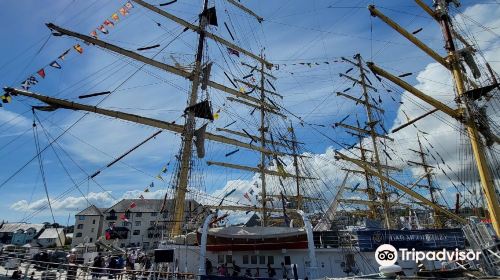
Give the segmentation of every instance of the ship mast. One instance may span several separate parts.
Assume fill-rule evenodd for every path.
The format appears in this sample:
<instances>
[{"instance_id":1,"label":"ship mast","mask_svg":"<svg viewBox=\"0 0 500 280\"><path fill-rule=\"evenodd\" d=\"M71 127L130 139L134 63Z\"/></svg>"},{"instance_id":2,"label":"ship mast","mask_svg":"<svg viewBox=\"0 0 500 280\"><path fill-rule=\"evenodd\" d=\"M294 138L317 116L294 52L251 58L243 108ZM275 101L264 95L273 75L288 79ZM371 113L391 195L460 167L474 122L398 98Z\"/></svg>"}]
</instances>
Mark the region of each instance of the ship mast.
<instances>
[{"instance_id":1,"label":"ship mast","mask_svg":"<svg viewBox=\"0 0 500 280\"><path fill-rule=\"evenodd\" d=\"M297 210L301 210L302 209L303 201L303 196L301 195L300 188L300 172L298 160L298 156L297 141L296 135L292 124L290 122L290 129L292 137L291 144L292 142L293 163L295 170L296 195L296 206Z\"/></svg>"},{"instance_id":2,"label":"ship mast","mask_svg":"<svg viewBox=\"0 0 500 280\"><path fill-rule=\"evenodd\" d=\"M262 210L262 218L261 222L262 226L267 226L268 222L267 215L267 201L266 178L265 168L266 164L266 154L261 152L260 166L261 188ZM267 129L265 125L265 117L266 109L262 104L260 107L260 127L259 129L260 133L260 137L261 147L264 148L266 147L266 134ZM265 64L261 63L260 68L260 100L263 104L266 98L265 91L265 78L264 65ZM263 50L260 55L263 59Z\"/></svg>"},{"instance_id":3,"label":"ship mast","mask_svg":"<svg viewBox=\"0 0 500 280\"><path fill-rule=\"evenodd\" d=\"M419 155L421 162L407 161L411 164L418 165L423 168L425 177L427 181L427 185L416 185L423 187L428 188L430 197L432 203L437 204L437 200L435 197L435 188L432 183L431 173L433 166L428 165L426 158L426 154L423 150L423 147L420 138L419 134L417 134L417 141L419 146L419 150L415 150L411 149L409 150ZM438 213L434 210L434 224L436 228L442 228L442 223Z\"/></svg>"},{"instance_id":4,"label":"ship mast","mask_svg":"<svg viewBox=\"0 0 500 280\"><path fill-rule=\"evenodd\" d=\"M188 185L190 168L191 166L192 154L194 131L196 123L195 118L195 112L189 110L185 118L180 166L178 181L175 197L175 205L173 219L174 223L171 232L171 236L176 236L182 233L183 218L184 214L185 198ZM192 106L197 103L198 95L198 89L200 82L200 76L205 38L205 30L208 20L206 13L208 6L208 0L204 0L203 11L200 15L199 22L199 37L195 63L188 106Z\"/></svg>"},{"instance_id":5,"label":"ship mast","mask_svg":"<svg viewBox=\"0 0 500 280\"><path fill-rule=\"evenodd\" d=\"M375 126L379 124L380 120L376 120L373 113L373 110L377 110L383 113L382 109L371 103L368 89L377 90L366 82L365 70L362 62L361 55L357 54L354 57L356 61L352 61L344 57L343 60L359 68L360 74L358 79L341 73L340 76L348 79L361 86L362 92L362 100L338 91L337 95L344 97L363 105L366 111L368 129L358 127L347 125L342 123L336 123L335 126L339 126L355 132L347 132L359 138L360 142L361 160L368 163L366 156L366 150L363 148L362 143L363 135L369 135L372 143L372 154L374 161L370 163L374 165L378 173L383 174L383 171L390 169L397 169L381 164L377 142L378 138L384 138L392 141L392 139L384 135L378 134L375 129ZM392 224L390 216L390 210L391 210L389 198L386 187L386 182L380 177L380 196L385 227L389 229L392 228ZM374 213L371 215L376 217L378 210L377 203L374 202L375 198L374 193L369 181L369 176L366 170L364 172L367 185L366 191L371 201L370 203L366 203Z\"/></svg>"},{"instance_id":6,"label":"ship mast","mask_svg":"<svg viewBox=\"0 0 500 280\"><path fill-rule=\"evenodd\" d=\"M485 196L489 211L490 218L496 234L500 237L500 204L498 196L495 190L495 184L493 179L486 159L485 150L485 146L480 138L480 134L487 138L493 138L498 142L498 136L490 135L484 129L479 129L476 123L477 113L474 113L472 109L474 100L466 95L464 83L466 81L476 89L479 87L463 73L460 64L460 55L455 46L453 39L454 36L461 41L466 42L461 36L457 36L456 32L452 32L450 25L450 18L448 11L449 1L443 0L435 1L437 9L433 10L420 0L415 0L417 4L421 7L433 18L440 23L446 45L447 57L442 57L406 30L376 9L374 5L370 5L369 9L372 15L379 18L422 50L446 68L451 71L457 92L460 109L454 110L441 102L429 96L400 79L384 70L372 63L368 63L368 67L377 75L384 77L436 108L461 122L466 128L471 145L479 175L480 182Z\"/></svg>"}]
</instances>

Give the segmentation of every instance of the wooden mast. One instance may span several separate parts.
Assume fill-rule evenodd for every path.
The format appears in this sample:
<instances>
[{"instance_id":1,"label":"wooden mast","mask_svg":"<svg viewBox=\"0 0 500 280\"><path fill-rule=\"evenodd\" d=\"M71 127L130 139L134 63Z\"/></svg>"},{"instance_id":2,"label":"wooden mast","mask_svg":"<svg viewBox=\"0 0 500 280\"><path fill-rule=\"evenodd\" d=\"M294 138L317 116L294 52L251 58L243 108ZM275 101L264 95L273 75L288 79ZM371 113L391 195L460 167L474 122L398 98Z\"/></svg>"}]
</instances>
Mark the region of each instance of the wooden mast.
<instances>
[{"instance_id":1,"label":"wooden mast","mask_svg":"<svg viewBox=\"0 0 500 280\"><path fill-rule=\"evenodd\" d=\"M196 124L194 112L191 111L186 113L183 135L182 147L179 174L175 197L175 205L173 217L174 222L171 231L171 236L173 237L182 234L182 226L184 223L184 214L185 198L189 180L189 174L191 165L194 131ZM205 38L205 30L208 20L206 13L208 6L208 0L204 0L203 11L200 15L199 20L199 37L195 64L192 81L191 90L188 102L188 106L192 106L196 104L198 100L198 89L200 82L200 76Z\"/></svg>"},{"instance_id":2,"label":"wooden mast","mask_svg":"<svg viewBox=\"0 0 500 280\"><path fill-rule=\"evenodd\" d=\"M375 125L379 122L374 120L370 106L365 106L367 114L368 125L370 128L370 134L372 142L373 148L373 154L375 157L375 162L378 173L382 174L382 171L380 159L378 151L377 140L377 135L375 131ZM385 183L380 177L380 187L382 199L382 203L386 228L391 230L392 224L390 218L390 207L388 203L389 198L386 189ZM356 55L357 62L359 66L360 72L360 79L365 103L369 103L369 97L366 84L365 83L365 77L364 70L360 54Z\"/></svg>"},{"instance_id":3,"label":"wooden mast","mask_svg":"<svg viewBox=\"0 0 500 280\"><path fill-rule=\"evenodd\" d=\"M266 164L266 155L263 153L261 153L261 158L259 168L260 166L261 186L262 212L262 218L261 220L262 226L267 226L267 201L266 178L266 172L264 172ZM266 147L266 138L265 134L267 130L265 126L265 118L266 108L261 105L260 108L260 135L261 147L264 148ZM260 68L260 101L265 103L265 89L264 63L261 63ZM261 58L264 59L262 51L261 53Z\"/></svg>"},{"instance_id":4,"label":"wooden mast","mask_svg":"<svg viewBox=\"0 0 500 280\"><path fill-rule=\"evenodd\" d=\"M298 160L298 156L297 141L295 132L292 124L290 124L290 130L292 134L292 141L291 139L292 147L293 159L293 163L295 170L296 195L297 210L301 210L303 205L303 196L301 195L300 188L300 172Z\"/></svg>"},{"instance_id":5,"label":"wooden mast","mask_svg":"<svg viewBox=\"0 0 500 280\"><path fill-rule=\"evenodd\" d=\"M429 190L429 193L432 203L437 204L437 200L436 200L434 192L435 188L433 187L431 173L431 169L432 167L427 164L426 155L423 150L423 147L420 138L419 134L417 132L417 140L419 147L419 151L412 151L418 153L421 159L421 165L425 173L425 177L427 181L427 186ZM436 228L441 228L442 226L442 222L437 211L434 211L434 224Z\"/></svg>"},{"instance_id":6,"label":"wooden mast","mask_svg":"<svg viewBox=\"0 0 500 280\"><path fill-rule=\"evenodd\" d=\"M464 80L467 80L470 84L475 85L462 72L453 40L453 35L450 26L450 19L448 13L448 1L439 1L435 12L420 0L415 0L417 4L439 22L442 28L444 38L446 42L447 58L443 58L416 38L403 28L391 20L379 11L372 5L368 6L372 16L378 17L441 64L452 72L459 99L463 102L463 108L459 110L454 110L420 91L400 79L371 63L367 66L376 74L385 77L417 97L421 99L443 112L455 118L465 125L471 144L479 175L481 184L488 206L491 221L497 236L500 236L500 203L495 189L495 185L486 159L485 148L479 136L480 133L475 122L475 118L470 108L468 97L464 96Z\"/></svg>"}]
</instances>

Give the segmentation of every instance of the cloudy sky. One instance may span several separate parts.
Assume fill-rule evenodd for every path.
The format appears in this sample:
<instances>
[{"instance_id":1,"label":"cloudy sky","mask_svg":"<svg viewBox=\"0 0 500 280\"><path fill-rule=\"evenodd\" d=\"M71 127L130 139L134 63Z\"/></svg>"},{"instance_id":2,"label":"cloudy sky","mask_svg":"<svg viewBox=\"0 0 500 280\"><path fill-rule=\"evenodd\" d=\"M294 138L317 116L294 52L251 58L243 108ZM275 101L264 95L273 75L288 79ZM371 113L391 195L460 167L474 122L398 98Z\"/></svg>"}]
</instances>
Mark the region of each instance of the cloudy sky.
<instances>
[{"instance_id":1,"label":"cloudy sky","mask_svg":"<svg viewBox=\"0 0 500 280\"><path fill-rule=\"evenodd\" d=\"M341 150L352 156L358 154L355 149L345 149L357 141L354 137L331 125L347 117L345 124L355 125L357 118L362 124L366 119L363 108L334 94L340 90L359 98L361 91L339 75L352 67L340 61L342 56L350 58L357 53L396 74L413 73L403 79L454 108L453 83L446 70L376 18L371 18L366 6L371 3L411 32L423 28L416 36L444 56L442 36L438 24L411 1L388 0L270 1L241 1L265 19L261 23L222 0L209 1L217 7L219 26L209 30L256 54L263 52L269 61L280 66L273 69L271 83L284 98L273 97L273 101L282 105L288 118L270 117L267 121L275 138L289 137L286 127L292 123L301 143L301 151L309 156L303 160L303 169L321 181L305 184L304 193L328 199L335 193L344 175L340 169L346 165L333 159L333 150ZM0 109L0 211L2 220L40 222L53 220L47 209L46 189L51 201L56 221L63 223L90 203L105 207L122 198L159 197L172 190L180 139L178 135L165 131L112 167L104 168L109 162L154 133L156 129L100 116L62 110L32 114L30 106L40 103L17 96L13 102ZM47 95L164 120L181 122L190 85L185 79L126 58L66 36L53 37L44 24L48 22L87 35L121 8L127 1L51 1L51 5L38 1L7 1L0 2L3 42L0 46L0 83L4 86L19 86L29 75L35 75L40 82L30 90ZM171 65L178 63L186 68L193 62L197 36L157 14L136 5L105 34L97 31L100 39L131 50L160 43L158 48L140 53ZM431 164L446 162L440 166L448 173L436 172L436 183L447 193L454 190L453 183L466 193L460 183L466 183L472 193L477 187L466 138L459 132L460 126L446 116L438 113L418 123L418 128L428 134L420 134ZM259 177L253 173L207 166L206 160L220 161L257 166L259 154L243 149L229 156L237 148L208 142L206 158L195 159L189 196L216 204L223 194L235 188L236 192L228 199L230 203L253 205L241 195L253 187ZM456 18L456 27L482 49L478 59L487 58L493 68L500 71L499 52L500 5L493 0L475 1L462 1L463 7L451 9ZM378 116L386 131L429 110L429 106L393 87L387 82L379 83L373 76L369 76L379 90L371 95L386 114ZM220 110L220 119L208 125L208 132L231 124L228 128L258 134L259 115L248 108L227 100L228 94L212 89L200 93L200 100L209 98L215 110ZM211 79L232 88L224 72L236 80L251 72L239 63L257 64L250 57L229 55L224 46L209 41L204 56L215 63ZM406 160L416 157L408 149L417 149L416 128L411 127L389 136L395 139L385 149L391 157L382 159L401 168ZM200 1L181 0L162 8L194 24L201 7ZM407 185L423 173L413 168L394 176ZM112 90L112 95L81 100L78 95ZM57 60L62 70L47 66L67 49L72 49L64 60ZM162 168L169 165L163 181L154 178ZM275 179L269 180L271 190L279 192L281 188ZM83 54L78 54L71 47L79 42L83 48ZM285 181L286 189L293 193L293 182ZM45 69L45 79L35 74L41 68ZM88 176L99 170L103 172L89 181ZM143 192L153 181L155 185L148 194ZM293 168L288 159L283 159L291 173ZM36 157L37 149L45 149L40 158ZM362 179L353 175L350 185ZM353 70L348 73L356 77L360 73ZM496 147L490 156L499 155ZM151 4L167 2L154 0ZM369 140L363 142L370 149ZM498 114L492 113L497 122Z\"/></svg>"}]
</instances>

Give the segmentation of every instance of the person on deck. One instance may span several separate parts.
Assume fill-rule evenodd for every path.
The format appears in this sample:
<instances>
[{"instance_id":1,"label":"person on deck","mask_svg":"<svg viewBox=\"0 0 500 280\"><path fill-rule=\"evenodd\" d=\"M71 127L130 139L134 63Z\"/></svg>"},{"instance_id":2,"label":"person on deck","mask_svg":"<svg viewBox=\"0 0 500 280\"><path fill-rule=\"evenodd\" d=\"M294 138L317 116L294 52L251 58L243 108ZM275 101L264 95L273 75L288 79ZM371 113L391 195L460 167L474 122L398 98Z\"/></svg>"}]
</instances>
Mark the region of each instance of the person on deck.
<instances>
[{"instance_id":1,"label":"person on deck","mask_svg":"<svg viewBox=\"0 0 500 280\"><path fill-rule=\"evenodd\" d=\"M274 278L276 276L276 272L274 268L272 268L271 263L268 263L267 267L268 277L270 278Z\"/></svg>"},{"instance_id":2,"label":"person on deck","mask_svg":"<svg viewBox=\"0 0 500 280\"><path fill-rule=\"evenodd\" d=\"M238 277L241 272L241 269L233 260L232 264L233 268L233 272L232 277Z\"/></svg>"}]
</instances>

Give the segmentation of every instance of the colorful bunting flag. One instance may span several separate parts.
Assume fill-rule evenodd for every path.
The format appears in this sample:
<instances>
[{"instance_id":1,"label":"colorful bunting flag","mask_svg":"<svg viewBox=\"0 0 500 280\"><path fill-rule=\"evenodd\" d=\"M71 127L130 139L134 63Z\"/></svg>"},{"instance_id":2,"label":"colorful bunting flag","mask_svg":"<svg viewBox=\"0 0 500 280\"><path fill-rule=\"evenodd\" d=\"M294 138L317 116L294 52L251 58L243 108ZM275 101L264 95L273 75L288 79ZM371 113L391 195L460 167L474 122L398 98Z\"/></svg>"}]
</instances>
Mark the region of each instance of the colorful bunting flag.
<instances>
[{"instance_id":1,"label":"colorful bunting flag","mask_svg":"<svg viewBox=\"0 0 500 280\"><path fill-rule=\"evenodd\" d=\"M90 32L90 36L96 39L98 39L98 36L96 30L92 30L94 31Z\"/></svg>"},{"instance_id":2,"label":"colorful bunting flag","mask_svg":"<svg viewBox=\"0 0 500 280\"><path fill-rule=\"evenodd\" d=\"M48 65L54 68L60 69L62 68L60 64L56 61L54 61L52 62Z\"/></svg>"},{"instance_id":3,"label":"colorful bunting flag","mask_svg":"<svg viewBox=\"0 0 500 280\"><path fill-rule=\"evenodd\" d=\"M119 9L119 12L124 16L128 15L128 10L124 7L123 7Z\"/></svg>"},{"instance_id":4,"label":"colorful bunting flag","mask_svg":"<svg viewBox=\"0 0 500 280\"><path fill-rule=\"evenodd\" d=\"M230 55L235 55L239 57L239 53L238 51L231 48L227 47L227 50Z\"/></svg>"},{"instance_id":5,"label":"colorful bunting flag","mask_svg":"<svg viewBox=\"0 0 500 280\"><path fill-rule=\"evenodd\" d=\"M243 196L248 200L251 202L252 202L252 201L248 193L245 193Z\"/></svg>"},{"instance_id":6,"label":"colorful bunting flag","mask_svg":"<svg viewBox=\"0 0 500 280\"><path fill-rule=\"evenodd\" d=\"M45 75L45 71L43 68L39 70L38 69L37 73L40 77L45 78L46 74Z\"/></svg>"},{"instance_id":7,"label":"colorful bunting flag","mask_svg":"<svg viewBox=\"0 0 500 280\"><path fill-rule=\"evenodd\" d=\"M119 22L119 17L117 13L113 13L111 16L112 19L117 22L118 20Z\"/></svg>"},{"instance_id":8,"label":"colorful bunting flag","mask_svg":"<svg viewBox=\"0 0 500 280\"><path fill-rule=\"evenodd\" d=\"M108 34L109 33L105 26L103 25L102 25L97 28L104 34Z\"/></svg>"},{"instance_id":9,"label":"colorful bunting flag","mask_svg":"<svg viewBox=\"0 0 500 280\"><path fill-rule=\"evenodd\" d=\"M131 209L136 207L137 206L135 202L132 202L129 207L130 209L131 207Z\"/></svg>"},{"instance_id":10,"label":"colorful bunting flag","mask_svg":"<svg viewBox=\"0 0 500 280\"><path fill-rule=\"evenodd\" d=\"M64 60L66 55L70 52L70 49L67 49L65 52L58 57L59 59Z\"/></svg>"},{"instance_id":11,"label":"colorful bunting flag","mask_svg":"<svg viewBox=\"0 0 500 280\"><path fill-rule=\"evenodd\" d=\"M129 10L133 8L134 7L130 1L129 1L123 6Z\"/></svg>"},{"instance_id":12,"label":"colorful bunting flag","mask_svg":"<svg viewBox=\"0 0 500 280\"><path fill-rule=\"evenodd\" d=\"M73 47L78 53L82 54L83 52L83 48L78 44L74 45Z\"/></svg>"},{"instance_id":13,"label":"colorful bunting flag","mask_svg":"<svg viewBox=\"0 0 500 280\"><path fill-rule=\"evenodd\" d=\"M220 117L219 113L215 112L217 113L214 113L213 118L214 116L214 120L216 120L220 118Z\"/></svg>"},{"instance_id":14,"label":"colorful bunting flag","mask_svg":"<svg viewBox=\"0 0 500 280\"><path fill-rule=\"evenodd\" d=\"M7 93L1 96L2 103L10 103L12 99L12 97Z\"/></svg>"},{"instance_id":15,"label":"colorful bunting flag","mask_svg":"<svg viewBox=\"0 0 500 280\"><path fill-rule=\"evenodd\" d=\"M114 23L111 21L107 19L102 23L105 25L109 27L114 27Z\"/></svg>"}]
</instances>

